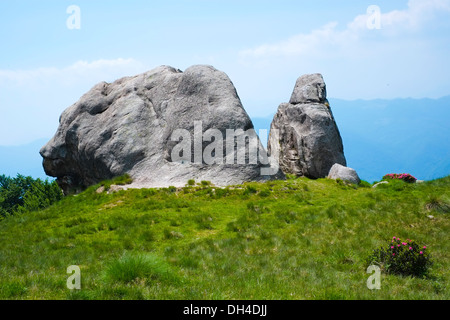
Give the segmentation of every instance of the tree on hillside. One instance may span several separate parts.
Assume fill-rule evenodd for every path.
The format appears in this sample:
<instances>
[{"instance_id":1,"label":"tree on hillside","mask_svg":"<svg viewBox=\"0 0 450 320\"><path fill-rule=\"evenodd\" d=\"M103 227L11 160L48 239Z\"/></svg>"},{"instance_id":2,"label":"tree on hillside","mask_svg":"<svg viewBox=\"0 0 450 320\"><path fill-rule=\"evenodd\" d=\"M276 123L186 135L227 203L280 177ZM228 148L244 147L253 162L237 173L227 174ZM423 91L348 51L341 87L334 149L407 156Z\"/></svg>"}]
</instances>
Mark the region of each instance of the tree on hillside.
<instances>
[{"instance_id":1,"label":"tree on hillside","mask_svg":"<svg viewBox=\"0 0 450 320\"><path fill-rule=\"evenodd\" d=\"M2 217L13 214L20 211L32 211L44 208L61 199L62 199L63 195L61 190L55 182L44 181L30 177L26 177L19 174L15 179L4 175L0 175L0 215Z\"/></svg>"}]
</instances>

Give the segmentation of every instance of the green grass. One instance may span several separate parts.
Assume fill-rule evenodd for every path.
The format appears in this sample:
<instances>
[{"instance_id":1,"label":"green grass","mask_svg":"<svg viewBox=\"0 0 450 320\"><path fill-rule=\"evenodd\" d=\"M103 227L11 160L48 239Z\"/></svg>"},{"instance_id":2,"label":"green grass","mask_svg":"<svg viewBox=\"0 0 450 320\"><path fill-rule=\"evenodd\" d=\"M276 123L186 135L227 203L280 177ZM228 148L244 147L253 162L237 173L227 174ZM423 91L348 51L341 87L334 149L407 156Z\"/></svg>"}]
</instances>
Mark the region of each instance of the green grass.
<instances>
[{"instance_id":1,"label":"green grass","mask_svg":"<svg viewBox=\"0 0 450 320\"><path fill-rule=\"evenodd\" d=\"M112 285L116 283L130 283L134 281L144 280L150 282L154 280L169 281L176 278L173 274L170 266L166 261L155 255L147 253L148 254L133 254L127 253L118 260L114 259L110 262L104 272L105 285Z\"/></svg>"},{"instance_id":2,"label":"green grass","mask_svg":"<svg viewBox=\"0 0 450 320\"><path fill-rule=\"evenodd\" d=\"M291 177L286 181L255 183L220 189L206 182L186 184L186 188L146 189L96 193L100 185L109 186L112 182L97 185L76 196L69 196L45 210L23 213L0 220L0 299L283 299L449 299L449 241L450 177L420 184L408 184L398 180L374 189L367 183L357 186L347 185L341 181L297 179ZM367 278L365 260L372 252L394 236L412 239L427 246L434 263L427 278L416 278L382 274L380 290L370 291L366 285ZM67 268L77 264L81 270L82 289L72 291L66 288Z\"/></svg>"},{"instance_id":3,"label":"green grass","mask_svg":"<svg viewBox=\"0 0 450 320\"><path fill-rule=\"evenodd\" d=\"M100 183L99 186L101 186L105 189L104 190L108 191L112 185L118 185L120 186L129 184L132 182L132 178L127 174L120 176L110 180L106 180Z\"/></svg>"}]
</instances>

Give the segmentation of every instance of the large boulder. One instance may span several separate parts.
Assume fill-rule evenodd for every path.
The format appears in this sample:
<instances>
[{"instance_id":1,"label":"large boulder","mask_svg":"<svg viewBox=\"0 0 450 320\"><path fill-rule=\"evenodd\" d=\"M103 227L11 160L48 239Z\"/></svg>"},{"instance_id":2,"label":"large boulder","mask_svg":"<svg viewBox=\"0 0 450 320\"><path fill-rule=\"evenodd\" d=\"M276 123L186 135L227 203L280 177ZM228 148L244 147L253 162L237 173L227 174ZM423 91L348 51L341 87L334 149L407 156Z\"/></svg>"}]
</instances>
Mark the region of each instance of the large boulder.
<instances>
[{"instance_id":1,"label":"large boulder","mask_svg":"<svg viewBox=\"0 0 450 320\"><path fill-rule=\"evenodd\" d=\"M351 183L355 184L359 184L361 181L357 173L354 169L343 166L339 164L335 164L331 169L328 175L328 178L331 179L337 180L339 179Z\"/></svg>"},{"instance_id":2,"label":"large boulder","mask_svg":"<svg viewBox=\"0 0 450 320\"><path fill-rule=\"evenodd\" d=\"M41 150L45 172L55 178L66 194L77 192L98 182L128 173L134 181L130 187L155 187L184 186L188 180L207 180L218 186L242 183L246 181L260 181L285 178L281 171L270 167L265 151L253 129L253 125L242 105L235 88L226 74L211 67L198 65L189 68L184 72L167 66L163 66L139 75L123 78L111 83L102 82L96 85L77 102L62 113L57 133ZM256 160L253 152L256 148Z\"/></svg>"},{"instance_id":3,"label":"large boulder","mask_svg":"<svg viewBox=\"0 0 450 320\"><path fill-rule=\"evenodd\" d=\"M272 121L268 145L268 151L270 155L278 160L281 170L286 174L293 174L299 176L303 176L314 179L327 177L332 166L336 163L346 166L346 160L344 155L342 139L326 97L326 86L322 76L319 74L303 75L297 81L290 102L281 104Z\"/></svg>"}]
</instances>

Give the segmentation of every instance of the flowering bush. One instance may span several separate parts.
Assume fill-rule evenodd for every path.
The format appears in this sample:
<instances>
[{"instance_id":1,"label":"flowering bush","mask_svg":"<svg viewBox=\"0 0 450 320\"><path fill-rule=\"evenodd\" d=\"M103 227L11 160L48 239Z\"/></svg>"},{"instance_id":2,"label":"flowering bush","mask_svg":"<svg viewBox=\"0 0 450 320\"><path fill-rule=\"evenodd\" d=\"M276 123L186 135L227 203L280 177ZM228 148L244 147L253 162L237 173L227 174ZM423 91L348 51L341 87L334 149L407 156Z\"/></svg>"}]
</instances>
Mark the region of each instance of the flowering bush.
<instances>
[{"instance_id":1,"label":"flowering bush","mask_svg":"<svg viewBox=\"0 0 450 320\"><path fill-rule=\"evenodd\" d=\"M414 241L409 239L402 242L400 238L394 237L389 244L373 251L367 260L367 265L377 264L382 266L387 273L404 275L407 276L416 276L420 277L425 275L432 264L428 248L425 246L421 246Z\"/></svg>"},{"instance_id":2,"label":"flowering bush","mask_svg":"<svg viewBox=\"0 0 450 320\"><path fill-rule=\"evenodd\" d=\"M383 177L383 180L387 180L394 179L402 180L409 183L414 183L418 180L416 178L409 174L405 174L405 173L403 174L388 174Z\"/></svg>"}]
</instances>

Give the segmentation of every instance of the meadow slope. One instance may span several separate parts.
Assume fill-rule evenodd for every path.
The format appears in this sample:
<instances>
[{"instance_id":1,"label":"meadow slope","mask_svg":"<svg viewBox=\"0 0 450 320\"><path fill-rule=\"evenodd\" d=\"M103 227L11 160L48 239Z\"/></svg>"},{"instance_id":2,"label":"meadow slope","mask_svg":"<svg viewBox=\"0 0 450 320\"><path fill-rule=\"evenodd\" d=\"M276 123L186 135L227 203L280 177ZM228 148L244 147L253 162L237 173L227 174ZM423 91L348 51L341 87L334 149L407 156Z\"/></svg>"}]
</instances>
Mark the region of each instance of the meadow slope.
<instances>
[{"instance_id":1,"label":"meadow slope","mask_svg":"<svg viewBox=\"0 0 450 320\"><path fill-rule=\"evenodd\" d=\"M445 299L449 299L449 248L450 177L419 184L392 182L374 189L367 183L357 186L346 185L342 182L324 179L291 178L286 181L255 183L221 189L204 182L181 189L147 189L97 193L98 184L78 195L67 197L45 210L14 215L0 221L0 299L244 299ZM412 239L428 247L434 264L426 278L406 277L382 273L381 290L367 289L366 257L374 250L390 241L393 236ZM80 266L82 290L69 290L66 286L67 266Z\"/></svg>"}]
</instances>

